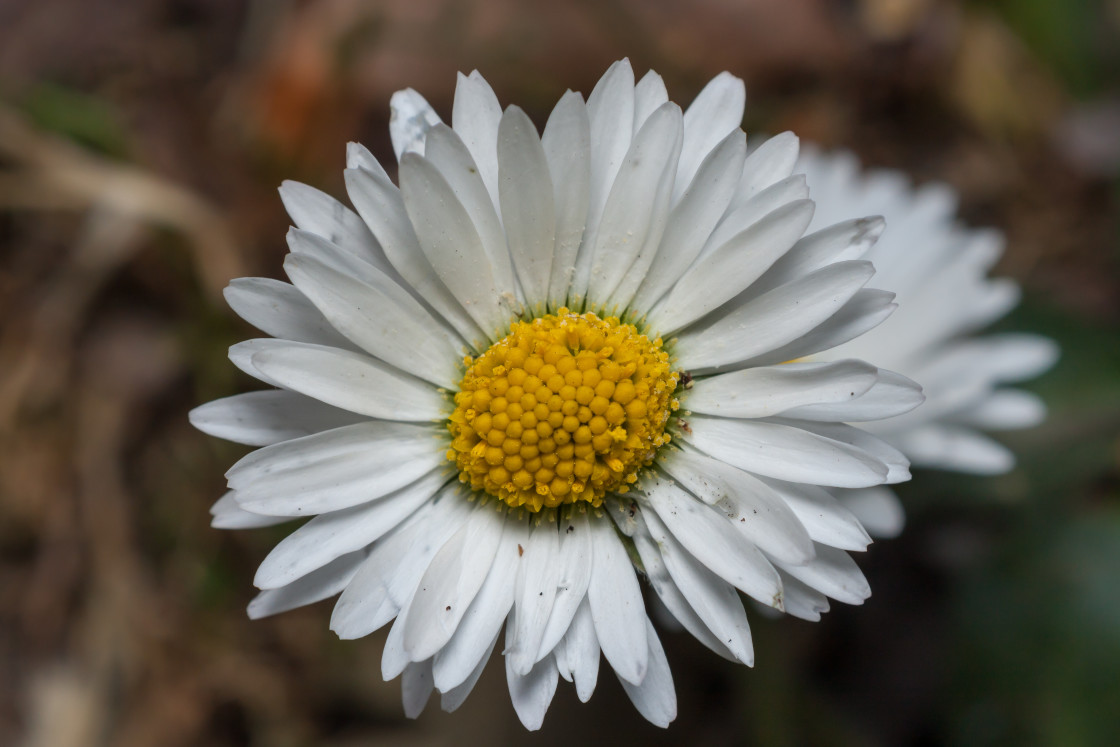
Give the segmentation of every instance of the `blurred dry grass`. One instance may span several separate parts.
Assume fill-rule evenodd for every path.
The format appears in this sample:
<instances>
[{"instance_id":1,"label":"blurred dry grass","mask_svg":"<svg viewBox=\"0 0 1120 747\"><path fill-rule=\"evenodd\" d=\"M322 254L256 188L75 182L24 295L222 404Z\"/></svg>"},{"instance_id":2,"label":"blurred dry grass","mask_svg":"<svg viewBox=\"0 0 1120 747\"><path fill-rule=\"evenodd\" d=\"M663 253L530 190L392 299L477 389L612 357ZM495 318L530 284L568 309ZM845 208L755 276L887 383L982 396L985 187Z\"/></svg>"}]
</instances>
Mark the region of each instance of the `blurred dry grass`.
<instances>
[{"instance_id":1,"label":"blurred dry grass","mask_svg":"<svg viewBox=\"0 0 1120 747\"><path fill-rule=\"evenodd\" d=\"M1029 468L1001 481L929 481L913 490L918 515L906 537L872 552L866 564L877 595L866 609L835 612L820 626L758 621L756 671L730 669L678 635L666 641L681 701L681 718L667 734L645 727L607 676L588 707L562 688L538 744L595 738L627 743L981 744L1016 735L1058 745L1068 733L1095 739L1120 726L1089 709L1073 733L1042 720L1037 730L1000 721L1061 697L1013 690L1001 701L999 672L1019 675L1033 655L978 673L963 665L974 614L1016 622L1016 588L1037 556L1030 522L983 496L1029 503L1073 526L1117 526L1120 449L1120 275L1118 265L1120 2L973 4L934 0L575 1L567 3L441 0L287 2L203 0L6 0L0 4L0 663L0 743L33 746L522 742L499 670L491 668L462 712L445 717L433 705L417 724L401 718L397 684L379 682L380 636L345 645L332 639L324 605L252 624L243 617L254 569L279 534L211 531L206 508L221 493L222 471L241 451L191 431L184 415L193 404L255 386L224 362L225 347L250 333L220 302L219 291L232 276L279 274L286 220L273 190L281 178L301 178L340 196L343 143L358 139L391 162L386 126L390 93L411 85L447 113L457 70L481 69L505 102L518 101L539 123L565 87L588 92L606 65L623 54L664 74L674 99L686 102L710 76L726 68L748 80L750 131L796 130L804 139L854 148L869 164L893 166L958 187L966 219L1007 230L1010 248L1000 270L1024 282L1031 303L1011 324L1038 326L1062 339L1068 367L1045 391L1057 405L1050 427L1018 438ZM950 695L958 677L997 677L972 703ZM1070 572L1079 578L1120 555L1088 556ZM969 607L972 597L1008 599L1004 608ZM1100 540L1101 553L1114 552L1120 529ZM1084 33L1072 53L1065 36Z\"/></svg>"}]
</instances>

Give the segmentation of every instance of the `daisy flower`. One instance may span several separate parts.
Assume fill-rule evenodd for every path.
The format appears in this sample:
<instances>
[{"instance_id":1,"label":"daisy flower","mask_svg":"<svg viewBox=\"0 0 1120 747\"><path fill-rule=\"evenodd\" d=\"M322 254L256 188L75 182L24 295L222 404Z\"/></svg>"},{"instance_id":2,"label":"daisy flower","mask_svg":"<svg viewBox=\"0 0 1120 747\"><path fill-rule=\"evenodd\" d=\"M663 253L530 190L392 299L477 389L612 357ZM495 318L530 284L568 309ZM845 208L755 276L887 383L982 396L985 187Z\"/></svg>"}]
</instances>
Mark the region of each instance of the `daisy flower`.
<instances>
[{"instance_id":1,"label":"daisy flower","mask_svg":"<svg viewBox=\"0 0 1120 747\"><path fill-rule=\"evenodd\" d=\"M1045 419L1045 406L1036 395L1002 385L1034 378L1055 364L1059 350L1052 340L1034 334L1008 333L977 337L972 334L1005 315L1019 303L1020 291L1014 280L986 276L1003 251L1003 238L999 231L967 229L956 220L956 194L949 186L935 182L915 189L901 172L883 170L861 173L857 159L850 153L825 154L814 148L803 149L796 170L807 175L817 207L809 231L852 214L879 214L886 218L887 230L864 256L875 264L877 285L895 292L900 311L875 329L814 359L824 361L850 357L871 360L922 384L927 402L906 414L864 424L864 428L902 451L914 465L989 476L1009 471L1015 458L1008 449L979 431L1030 428ZM836 492L873 536L895 536L901 530L905 514L891 489L882 486Z\"/></svg>"},{"instance_id":2,"label":"daisy flower","mask_svg":"<svg viewBox=\"0 0 1120 747\"><path fill-rule=\"evenodd\" d=\"M908 479L908 462L895 448L844 421L899 414L921 402L917 385L860 360L806 361L874 327L894 309L890 293L864 288L875 271L862 257L879 225L853 218L807 234L814 212L804 177L793 174L799 146L792 134L778 136L748 155L742 123L743 81L725 73L712 80L685 112L669 101L661 78L651 71L637 83L626 60L613 64L586 100L571 91L559 99L541 135L519 107L504 109L479 73L459 77L450 126L412 89L393 95L390 130L399 165L399 187L365 148L349 146L345 176L351 208L308 186L286 182L280 192L294 223L284 268L292 284L260 278L234 280L226 295L235 312L270 336L231 347L233 364L274 388L223 399L193 410L192 423L211 435L259 447L228 470L229 491L213 508L217 528L255 527L313 516L274 548L259 568L250 616L261 617L338 595L330 625L342 638L359 638L391 623L381 664L386 679L401 676L405 714L416 717L435 689L447 711L460 706L498 645L515 711L527 728L538 729L562 676L585 702L595 689L602 654L642 716L663 727L676 716L675 695L666 656L646 613L640 575L677 621L717 654L751 665L754 651L740 592L772 608L815 620L833 599L858 605L870 590L848 551L865 549L869 535L825 487L865 488Z\"/></svg>"}]
</instances>

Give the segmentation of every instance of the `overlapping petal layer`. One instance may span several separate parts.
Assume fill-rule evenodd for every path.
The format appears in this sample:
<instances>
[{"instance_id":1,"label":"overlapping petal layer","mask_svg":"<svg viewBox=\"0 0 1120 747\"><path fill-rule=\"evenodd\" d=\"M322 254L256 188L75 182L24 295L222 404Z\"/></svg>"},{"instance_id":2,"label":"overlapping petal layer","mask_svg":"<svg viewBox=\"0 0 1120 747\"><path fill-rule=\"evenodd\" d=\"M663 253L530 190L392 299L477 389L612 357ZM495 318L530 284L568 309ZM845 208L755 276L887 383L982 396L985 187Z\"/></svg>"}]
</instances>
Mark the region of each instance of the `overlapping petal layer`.
<instances>
[{"instance_id":1,"label":"overlapping petal layer","mask_svg":"<svg viewBox=\"0 0 1120 747\"><path fill-rule=\"evenodd\" d=\"M1019 301L1019 289L1012 280L986 276L1002 252L1002 238L997 231L966 229L955 219L956 195L947 185L931 184L915 189L901 173L884 170L862 173L851 153L826 154L807 147L796 168L806 173L818 207L813 226L825 226L853 215L876 214L886 217L887 231L864 255L876 268L875 283L895 293L900 306L899 312L873 330L813 358L824 362L849 357L867 359L920 382L927 400L922 407L893 416L879 407L911 396L885 378L866 407L826 406L829 413L844 421L865 421L865 428L901 450L915 465L978 474L996 474L1008 471L1014 464L1012 452L980 431L1022 428L1038 424L1045 416L1045 407L1037 396L1004 385L1033 378L1049 368L1057 359L1057 346L1046 337L1024 334L971 335L1011 310ZM891 490L880 488L836 491L875 536L893 536L901 530L905 514ZM822 412L821 406L811 406L811 412Z\"/></svg>"}]
</instances>

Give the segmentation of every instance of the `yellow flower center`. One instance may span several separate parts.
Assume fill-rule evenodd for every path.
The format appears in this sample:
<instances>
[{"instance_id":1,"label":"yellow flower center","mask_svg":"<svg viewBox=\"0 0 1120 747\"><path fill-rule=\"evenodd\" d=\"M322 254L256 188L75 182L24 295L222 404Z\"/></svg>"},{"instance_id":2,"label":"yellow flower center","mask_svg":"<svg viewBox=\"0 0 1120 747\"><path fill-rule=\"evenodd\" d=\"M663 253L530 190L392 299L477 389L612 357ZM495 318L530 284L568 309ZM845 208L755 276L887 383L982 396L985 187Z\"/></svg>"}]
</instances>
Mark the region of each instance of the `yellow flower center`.
<instances>
[{"instance_id":1,"label":"yellow flower center","mask_svg":"<svg viewBox=\"0 0 1120 747\"><path fill-rule=\"evenodd\" d=\"M652 341L615 317L601 319L593 313L576 314L563 307L555 314L513 324L510 333L476 358L465 358L467 369L455 398L456 408L448 420L453 442L447 457L458 465L461 481L515 506L533 511L583 501L598 507L607 491L625 493L640 469L651 462L657 449L671 440L664 427L679 404L672 396L678 381L659 338Z\"/></svg>"}]
</instances>

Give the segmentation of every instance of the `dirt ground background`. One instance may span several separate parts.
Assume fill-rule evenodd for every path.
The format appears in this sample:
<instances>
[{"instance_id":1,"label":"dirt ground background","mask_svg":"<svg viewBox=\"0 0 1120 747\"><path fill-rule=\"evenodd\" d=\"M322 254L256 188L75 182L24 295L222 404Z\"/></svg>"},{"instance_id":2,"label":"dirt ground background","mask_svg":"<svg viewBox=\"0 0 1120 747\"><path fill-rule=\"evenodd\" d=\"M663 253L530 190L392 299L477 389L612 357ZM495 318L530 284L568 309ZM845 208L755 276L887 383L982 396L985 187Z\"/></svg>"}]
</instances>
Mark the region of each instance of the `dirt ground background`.
<instances>
[{"instance_id":1,"label":"dirt ground background","mask_svg":"<svg viewBox=\"0 0 1120 747\"><path fill-rule=\"evenodd\" d=\"M540 744L1101 745L1120 742L1120 437L1120 3L1115 0L695 0L579 0L568 2L429 0L0 0L0 743L30 747L188 745ZM210 529L208 508L223 490L223 472L244 450L192 431L185 414L202 401L258 387L224 360L227 346L253 334L221 302L221 288L236 275L280 276L287 221L274 187L295 177L341 197L344 143L358 139L389 164L388 98L411 85L447 115L457 71L482 70L503 101L520 103L539 124L566 87L587 93L611 61L624 55L663 74L674 100L688 102L712 74L727 69L747 79L747 132L794 130L804 139L853 149L869 165L903 168L919 182L943 179L959 189L964 219L1006 231L1009 248L997 271L1023 284L1025 303L999 328L1040 331L1059 339L1064 355L1056 370L1030 385L1051 403L1046 425L1005 438L1022 456L1019 470L987 480L922 472L902 490L911 518L901 539L875 544L861 560L875 593L864 607L835 609L820 624L752 617L758 654L753 671L718 660L684 634L663 635L680 698L680 717L666 733L641 721L606 668L588 706L562 685L540 734L525 734L512 712L501 667L492 664L464 708L448 716L433 701L418 722L403 719L398 684L379 679L382 634L342 643L327 630L327 603L261 621L245 618L255 566L286 529L226 532Z\"/></svg>"}]
</instances>

